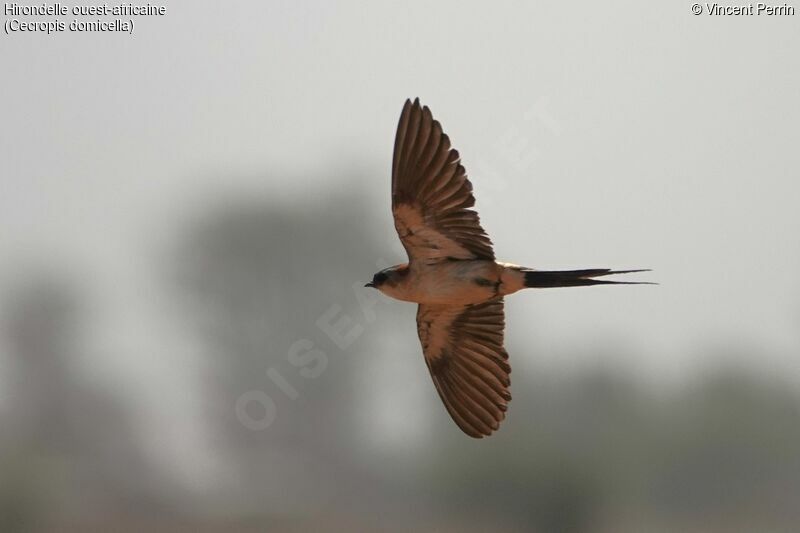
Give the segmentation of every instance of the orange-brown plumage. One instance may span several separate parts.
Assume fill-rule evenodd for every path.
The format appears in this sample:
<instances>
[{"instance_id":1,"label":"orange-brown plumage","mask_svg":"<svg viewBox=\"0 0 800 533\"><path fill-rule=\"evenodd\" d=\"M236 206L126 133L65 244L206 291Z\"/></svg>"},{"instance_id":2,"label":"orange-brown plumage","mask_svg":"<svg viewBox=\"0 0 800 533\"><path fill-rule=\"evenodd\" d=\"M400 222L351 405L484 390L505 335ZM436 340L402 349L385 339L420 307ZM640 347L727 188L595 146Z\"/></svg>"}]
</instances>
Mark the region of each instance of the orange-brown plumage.
<instances>
[{"instance_id":1,"label":"orange-brown plumage","mask_svg":"<svg viewBox=\"0 0 800 533\"><path fill-rule=\"evenodd\" d=\"M428 108L407 99L402 111L396 134L392 167L392 210L396 229L410 261L378 272L368 284L397 299L418 303L417 324L425 360L442 401L456 424L468 435L478 438L489 435L499 427L511 399L508 356L504 348L504 297L527 287L553 287L624 283L594 279L599 276L637 271L615 271L604 269L547 272L496 261L491 241L472 207L475 203L472 188L458 154Z\"/></svg>"}]
</instances>

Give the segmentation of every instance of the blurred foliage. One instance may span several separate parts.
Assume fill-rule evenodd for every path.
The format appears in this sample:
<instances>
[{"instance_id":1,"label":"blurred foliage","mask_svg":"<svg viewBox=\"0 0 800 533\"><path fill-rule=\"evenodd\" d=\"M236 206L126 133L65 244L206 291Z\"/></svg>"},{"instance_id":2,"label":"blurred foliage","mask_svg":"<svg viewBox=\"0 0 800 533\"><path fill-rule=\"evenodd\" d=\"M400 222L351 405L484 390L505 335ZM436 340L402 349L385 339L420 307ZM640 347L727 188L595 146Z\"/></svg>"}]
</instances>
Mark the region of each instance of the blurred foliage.
<instances>
[{"instance_id":1,"label":"blurred foliage","mask_svg":"<svg viewBox=\"0 0 800 533\"><path fill-rule=\"evenodd\" d=\"M800 521L800 392L792 384L762 378L752 371L721 369L667 393L648 390L638 379L612 367L582 369L569 375L515 375L511 414L498 434L480 442L465 437L448 421L434 394L429 395L436 422L424 445L399 452L368 448L354 412L373 399L357 386L366 358L403 337L390 332L379 340L367 334L350 348L338 350L314 323L334 303L351 317L364 318L352 286L377 270L377 255L391 251L363 221L368 214L352 211L352 197L343 197L278 209L257 201L223 209L191 227L170 261L171 292L203 350L198 367L202 404L214 454L232 475L199 492L166 475L142 449L143 436L122 396L82 380L82 337L91 333L79 293L67 279L33 279L3 301L3 331L8 347L10 402L0 413L0 531L128 530L189 531L295 531L318 530L369 531L538 531L542 533L636 531L792 531ZM280 415L267 431L251 431L236 418L233 406L242 392L270 388ZM292 341L307 338L329 355L329 368L316 380L301 378L285 358ZM265 372L268 367L278 370L297 391L296 400L276 391ZM403 339L404 346L416 346L416 339Z\"/></svg>"}]
</instances>

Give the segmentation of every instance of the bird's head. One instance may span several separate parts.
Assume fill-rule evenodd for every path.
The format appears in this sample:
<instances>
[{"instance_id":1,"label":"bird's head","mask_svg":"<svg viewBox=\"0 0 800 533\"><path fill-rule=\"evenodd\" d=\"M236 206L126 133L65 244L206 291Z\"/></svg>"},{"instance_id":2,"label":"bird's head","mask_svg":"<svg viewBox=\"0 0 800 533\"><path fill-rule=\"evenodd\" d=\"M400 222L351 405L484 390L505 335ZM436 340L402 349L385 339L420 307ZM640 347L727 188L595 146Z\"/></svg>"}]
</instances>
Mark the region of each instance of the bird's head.
<instances>
[{"instance_id":1,"label":"bird's head","mask_svg":"<svg viewBox=\"0 0 800 533\"><path fill-rule=\"evenodd\" d=\"M396 287L400 280L408 274L408 265L397 265L382 270L374 274L372 281L365 284L365 287L370 287L375 288L383 292L389 289Z\"/></svg>"}]
</instances>

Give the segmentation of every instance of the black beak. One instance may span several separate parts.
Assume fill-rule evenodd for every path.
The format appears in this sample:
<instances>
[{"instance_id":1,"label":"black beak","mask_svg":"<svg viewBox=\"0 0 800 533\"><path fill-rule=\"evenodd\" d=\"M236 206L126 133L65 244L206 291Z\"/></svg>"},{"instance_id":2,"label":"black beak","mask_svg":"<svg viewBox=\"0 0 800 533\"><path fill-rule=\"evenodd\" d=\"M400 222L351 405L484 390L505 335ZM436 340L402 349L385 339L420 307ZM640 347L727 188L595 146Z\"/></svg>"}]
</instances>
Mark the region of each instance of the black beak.
<instances>
[{"instance_id":1,"label":"black beak","mask_svg":"<svg viewBox=\"0 0 800 533\"><path fill-rule=\"evenodd\" d=\"M371 282L369 282L365 284L364 287L369 287L373 288L376 286Z\"/></svg>"}]
</instances>

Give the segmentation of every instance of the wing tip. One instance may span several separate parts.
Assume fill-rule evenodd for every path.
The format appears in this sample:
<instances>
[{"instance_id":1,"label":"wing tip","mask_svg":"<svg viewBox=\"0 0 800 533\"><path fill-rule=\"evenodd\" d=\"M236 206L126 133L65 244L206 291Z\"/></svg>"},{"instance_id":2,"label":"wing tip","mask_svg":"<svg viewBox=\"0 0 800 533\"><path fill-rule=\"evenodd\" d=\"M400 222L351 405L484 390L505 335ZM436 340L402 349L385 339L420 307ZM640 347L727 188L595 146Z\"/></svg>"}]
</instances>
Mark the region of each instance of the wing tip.
<instances>
[{"instance_id":1,"label":"wing tip","mask_svg":"<svg viewBox=\"0 0 800 533\"><path fill-rule=\"evenodd\" d=\"M421 104L420 97L413 97L415 99L407 98L404 105L404 109L408 108L415 110L420 110L424 114L432 119L433 119L431 109L426 105Z\"/></svg>"}]
</instances>

